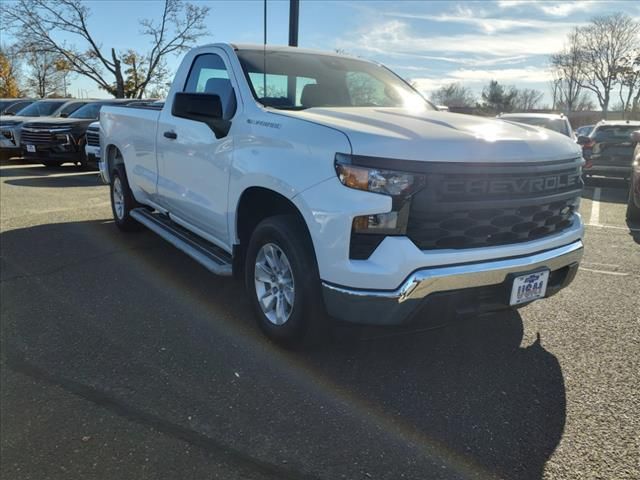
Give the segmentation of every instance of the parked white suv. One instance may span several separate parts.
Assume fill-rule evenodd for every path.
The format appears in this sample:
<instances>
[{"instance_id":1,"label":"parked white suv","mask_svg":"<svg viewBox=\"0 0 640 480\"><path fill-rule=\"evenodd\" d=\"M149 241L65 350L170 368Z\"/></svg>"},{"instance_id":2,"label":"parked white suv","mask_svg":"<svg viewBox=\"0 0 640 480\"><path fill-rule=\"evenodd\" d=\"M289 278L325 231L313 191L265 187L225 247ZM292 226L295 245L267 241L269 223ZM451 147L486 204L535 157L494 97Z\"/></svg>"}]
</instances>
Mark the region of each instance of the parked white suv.
<instances>
[{"instance_id":1,"label":"parked white suv","mask_svg":"<svg viewBox=\"0 0 640 480\"><path fill-rule=\"evenodd\" d=\"M286 47L216 44L194 49L184 57L163 108L105 107L101 113L102 176L110 183L115 224L125 232L145 225L215 273L243 275L259 324L270 338L292 345L326 328L329 317L357 323L396 325L413 321L443 306L475 311L514 307L554 294L572 281L582 254L583 227L578 210L581 186L581 149L568 138L547 129L439 111L391 71L375 63L339 55Z\"/></svg>"},{"instance_id":2,"label":"parked white suv","mask_svg":"<svg viewBox=\"0 0 640 480\"><path fill-rule=\"evenodd\" d=\"M576 142L577 138L569 120L564 114L527 113L502 113L497 116L501 119L512 122L516 122L545 128L563 134Z\"/></svg>"}]
</instances>

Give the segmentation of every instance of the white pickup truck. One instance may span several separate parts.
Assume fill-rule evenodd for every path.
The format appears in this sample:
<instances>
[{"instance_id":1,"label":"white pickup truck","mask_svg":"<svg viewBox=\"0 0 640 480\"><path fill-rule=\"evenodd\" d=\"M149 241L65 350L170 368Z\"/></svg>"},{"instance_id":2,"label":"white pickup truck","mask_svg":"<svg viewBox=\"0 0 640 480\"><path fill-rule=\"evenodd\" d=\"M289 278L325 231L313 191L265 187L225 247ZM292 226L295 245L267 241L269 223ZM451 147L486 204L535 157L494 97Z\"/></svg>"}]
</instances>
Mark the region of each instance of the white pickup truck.
<instances>
[{"instance_id":1,"label":"white pickup truck","mask_svg":"<svg viewBox=\"0 0 640 480\"><path fill-rule=\"evenodd\" d=\"M319 334L332 319L368 324L397 325L448 312L478 312L517 307L558 292L573 280L583 251L583 225L578 212L582 185L580 147L567 137L542 128L439 111L398 76L377 63L335 54L286 47L216 44L193 49L182 61L164 107L103 107L101 114L101 174L110 187L115 224L125 232L145 225L217 275L242 275L261 328L272 340L291 345Z\"/></svg>"}]
</instances>

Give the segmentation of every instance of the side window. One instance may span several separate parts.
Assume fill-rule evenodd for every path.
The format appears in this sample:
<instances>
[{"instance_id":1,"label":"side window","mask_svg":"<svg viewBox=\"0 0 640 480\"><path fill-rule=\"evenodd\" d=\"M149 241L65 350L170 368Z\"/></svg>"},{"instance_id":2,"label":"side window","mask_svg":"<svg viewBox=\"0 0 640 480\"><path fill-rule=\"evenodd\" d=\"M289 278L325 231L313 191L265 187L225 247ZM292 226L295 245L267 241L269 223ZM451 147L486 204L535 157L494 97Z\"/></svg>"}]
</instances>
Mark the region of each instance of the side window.
<instances>
[{"instance_id":1,"label":"side window","mask_svg":"<svg viewBox=\"0 0 640 480\"><path fill-rule=\"evenodd\" d=\"M229 77L227 69L221 57L216 54L205 54L197 56L192 65L186 82L183 91L187 93L203 93L216 94L220 96L223 109L223 118L228 119L234 115L236 108L236 101L234 92Z\"/></svg>"}]
</instances>

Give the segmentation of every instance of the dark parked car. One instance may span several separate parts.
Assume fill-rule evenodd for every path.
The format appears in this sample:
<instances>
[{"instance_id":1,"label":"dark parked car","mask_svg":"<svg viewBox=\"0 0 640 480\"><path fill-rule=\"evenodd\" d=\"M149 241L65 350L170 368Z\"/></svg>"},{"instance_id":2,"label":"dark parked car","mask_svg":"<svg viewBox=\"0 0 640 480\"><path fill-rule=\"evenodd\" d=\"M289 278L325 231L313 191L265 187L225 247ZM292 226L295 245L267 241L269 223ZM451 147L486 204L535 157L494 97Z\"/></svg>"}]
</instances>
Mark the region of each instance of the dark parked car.
<instances>
[{"instance_id":1,"label":"dark parked car","mask_svg":"<svg viewBox=\"0 0 640 480\"><path fill-rule=\"evenodd\" d=\"M632 169L627 210L626 215L628 220L638 222L640 222L640 129L631 133L630 138L635 145L632 161Z\"/></svg>"},{"instance_id":2,"label":"dark parked car","mask_svg":"<svg viewBox=\"0 0 640 480\"><path fill-rule=\"evenodd\" d=\"M578 142L583 148L583 156L586 161L583 171L586 176L599 175L629 179L631 175L631 161L634 149L630 136L633 131L640 129L640 122L627 120L625 121L602 121L597 124L591 134L587 137L579 137Z\"/></svg>"},{"instance_id":3,"label":"dark parked car","mask_svg":"<svg viewBox=\"0 0 640 480\"><path fill-rule=\"evenodd\" d=\"M34 102L18 111L15 115L6 115L0 116L0 145L3 157L21 156L20 138L21 128L24 122L32 121L36 117L65 117L84 105L89 102L85 100L52 99L47 99Z\"/></svg>"},{"instance_id":4,"label":"dark parked car","mask_svg":"<svg viewBox=\"0 0 640 480\"><path fill-rule=\"evenodd\" d=\"M22 109L33 103L36 100L24 98L19 98L17 99L0 99L0 115L14 115Z\"/></svg>"},{"instance_id":5,"label":"dark parked car","mask_svg":"<svg viewBox=\"0 0 640 480\"><path fill-rule=\"evenodd\" d=\"M137 100L125 99L123 100L100 100L92 101L81 107L65 118L49 118L38 121L31 121L23 124L21 131L21 141L22 153L25 158L38 161L46 166L56 167L66 163L72 163L84 167L88 166L85 153L86 133L89 125L99 119L99 113L101 108L106 105L135 103Z\"/></svg>"}]
</instances>

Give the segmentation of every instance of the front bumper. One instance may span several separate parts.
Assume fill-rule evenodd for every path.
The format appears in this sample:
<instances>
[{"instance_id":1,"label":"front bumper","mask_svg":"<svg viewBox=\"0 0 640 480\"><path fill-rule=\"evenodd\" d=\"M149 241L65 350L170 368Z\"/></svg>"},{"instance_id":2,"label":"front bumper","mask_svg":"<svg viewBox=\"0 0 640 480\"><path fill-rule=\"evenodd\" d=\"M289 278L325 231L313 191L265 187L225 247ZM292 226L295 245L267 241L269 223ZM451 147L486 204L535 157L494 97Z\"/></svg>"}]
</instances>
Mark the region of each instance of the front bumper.
<instances>
[{"instance_id":1,"label":"front bumper","mask_svg":"<svg viewBox=\"0 0 640 480\"><path fill-rule=\"evenodd\" d=\"M534 254L504 259L458 265L420 269L412 273L396 290L363 290L339 286L323 282L323 294L328 314L339 320L370 325L399 325L408 323L421 311L442 306L451 307L454 311L477 312L489 311L508 307L511 277L516 274L524 274L544 268L551 270L546 297L553 295L573 281L583 253L583 242L578 240L570 244Z\"/></svg>"},{"instance_id":2,"label":"front bumper","mask_svg":"<svg viewBox=\"0 0 640 480\"><path fill-rule=\"evenodd\" d=\"M41 161L44 160L53 160L77 163L83 163L85 159L84 158L83 151L72 145L59 145L37 144L36 147L36 152L26 152L26 145L23 145L22 154L25 159Z\"/></svg>"},{"instance_id":3,"label":"front bumper","mask_svg":"<svg viewBox=\"0 0 640 480\"><path fill-rule=\"evenodd\" d=\"M99 167L100 161L100 157L98 157L94 154L87 151L85 154L85 167L93 169L98 170L101 168Z\"/></svg>"},{"instance_id":4,"label":"front bumper","mask_svg":"<svg viewBox=\"0 0 640 480\"><path fill-rule=\"evenodd\" d=\"M583 169L583 174L592 174L605 176L622 177L626 177L630 176L632 169L631 164L627 165L609 165L605 163L594 163L587 161L587 163Z\"/></svg>"}]
</instances>

